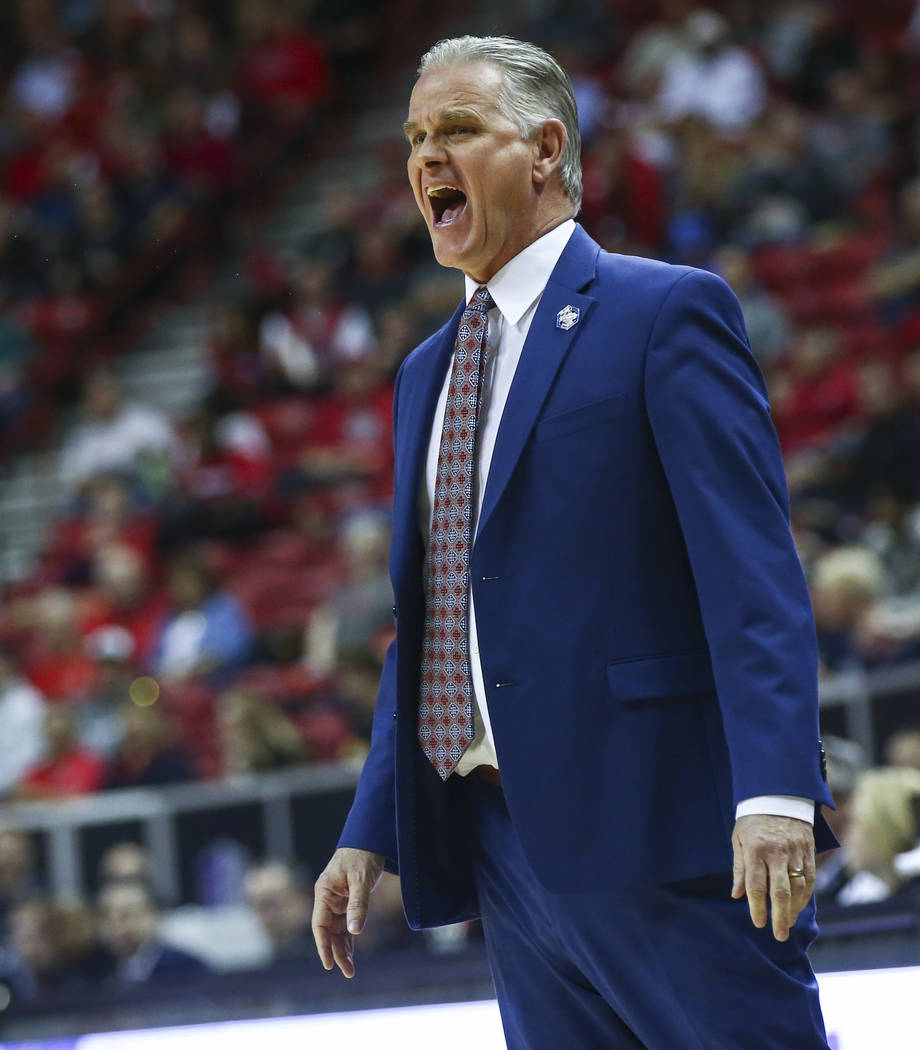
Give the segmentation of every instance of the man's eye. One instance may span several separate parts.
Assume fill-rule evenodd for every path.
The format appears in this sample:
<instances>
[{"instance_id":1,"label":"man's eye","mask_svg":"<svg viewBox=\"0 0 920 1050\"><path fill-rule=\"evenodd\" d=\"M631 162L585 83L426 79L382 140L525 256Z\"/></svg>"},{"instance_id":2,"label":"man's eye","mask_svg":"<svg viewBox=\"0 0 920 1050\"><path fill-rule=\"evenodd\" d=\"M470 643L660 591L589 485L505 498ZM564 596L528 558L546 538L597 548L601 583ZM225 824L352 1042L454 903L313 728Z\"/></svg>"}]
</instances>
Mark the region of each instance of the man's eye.
<instances>
[{"instance_id":1,"label":"man's eye","mask_svg":"<svg viewBox=\"0 0 920 1050\"><path fill-rule=\"evenodd\" d=\"M425 133L419 132L414 135L410 140L411 146L416 146L422 143L425 138Z\"/></svg>"},{"instance_id":2,"label":"man's eye","mask_svg":"<svg viewBox=\"0 0 920 1050\"><path fill-rule=\"evenodd\" d=\"M470 134L474 131L470 126L457 126L452 129L452 134Z\"/></svg>"}]
</instances>

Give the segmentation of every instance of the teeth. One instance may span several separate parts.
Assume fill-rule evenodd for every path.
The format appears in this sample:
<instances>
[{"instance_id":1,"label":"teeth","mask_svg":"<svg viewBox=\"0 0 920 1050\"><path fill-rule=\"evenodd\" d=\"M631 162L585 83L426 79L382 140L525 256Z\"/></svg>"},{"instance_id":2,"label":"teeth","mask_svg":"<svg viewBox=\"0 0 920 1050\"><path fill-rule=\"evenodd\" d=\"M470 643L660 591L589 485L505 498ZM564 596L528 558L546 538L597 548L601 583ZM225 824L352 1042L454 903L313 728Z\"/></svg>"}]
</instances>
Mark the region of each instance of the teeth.
<instances>
[{"instance_id":1,"label":"teeth","mask_svg":"<svg viewBox=\"0 0 920 1050\"><path fill-rule=\"evenodd\" d=\"M427 193L429 197L441 197L450 194L463 192L453 186L447 185L427 187Z\"/></svg>"}]
</instances>

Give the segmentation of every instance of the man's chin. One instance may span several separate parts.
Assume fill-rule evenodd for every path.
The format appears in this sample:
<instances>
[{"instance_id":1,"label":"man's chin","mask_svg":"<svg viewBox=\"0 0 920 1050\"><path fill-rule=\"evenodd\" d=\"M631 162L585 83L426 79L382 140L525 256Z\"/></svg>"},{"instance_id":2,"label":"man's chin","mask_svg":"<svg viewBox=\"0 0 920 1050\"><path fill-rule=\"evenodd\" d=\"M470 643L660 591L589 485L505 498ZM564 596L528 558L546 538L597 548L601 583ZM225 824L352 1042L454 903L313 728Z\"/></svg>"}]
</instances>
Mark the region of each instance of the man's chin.
<instances>
[{"instance_id":1,"label":"man's chin","mask_svg":"<svg viewBox=\"0 0 920 1050\"><path fill-rule=\"evenodd\" d=\"M455 232L448 229L444 230L433 228L430 232L433 250L437 263L446 268L455 268L465 271L472 262L472 254L466 238L457 237Z\"/></svg>"}]
</instances>

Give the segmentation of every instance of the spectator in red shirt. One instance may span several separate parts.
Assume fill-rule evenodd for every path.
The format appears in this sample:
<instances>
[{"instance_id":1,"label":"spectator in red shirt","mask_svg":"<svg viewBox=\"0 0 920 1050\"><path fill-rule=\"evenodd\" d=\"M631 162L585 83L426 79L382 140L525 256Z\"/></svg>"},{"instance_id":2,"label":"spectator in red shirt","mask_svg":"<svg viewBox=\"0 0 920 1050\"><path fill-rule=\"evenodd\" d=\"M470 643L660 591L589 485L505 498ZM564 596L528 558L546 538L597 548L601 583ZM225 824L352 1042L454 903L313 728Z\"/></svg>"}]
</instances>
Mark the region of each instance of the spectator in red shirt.
<instances>
[{"instance_id":1,"label":"spectator in red shirt","mask_svg":"<svg viewBox=\"0 0 920 1050\"><path fill-rule=\"evenodd\" d=\"M374 358L362 357L342 366L334 377L334 390L317 408L300 465L304 473L312 479L332 481L352 478L383 482L390 469L392 454L392 383Z\"/></svg>"},{"instance_id":2,"label":"spectator in red shirt","mask_svg":"<svg viewBox=\"0 0 920 1050\"><path fill-rule=\"evenodd\" d=\"M34 632L23 660L23 669L31 682L52 702L74 698L89 690L95 684L96 668L91 658L85 653L77 629L77 612L74 594L61 587L49 587L40 593L34 601L31 615Z\"/></svg>"},{"instance_id":3,"label":"spectator in red shirt","mask_svg":"<svg viewBox=\"0 0 920 1050\"><path fill-rule=\"evenodd\" d=\"M71 712L62 706L49 708L45 718L46 758L32 768L20 785L19 796L25 799L51 799L88 794L99 790L102 785L104 773L104 764L98 756L80 747L77 742Z\"/></svg>"},{"instance_id":4,"label":"spectator in red shirt","mask_svg":"<svg viewBox=\"0 0 920 1050\"><path fill-rule=\"evenodd\" d=\"M117 542L105 544L98 550L93 560L91 569L94 591L85 599L80 629L84 639L98 628L105 626L118 626L128 630L134 642L134 660L140 666L146 666L168 604L165 594L152 586L147 562L134 545Z\"/></svg>"},{"instance_id":5,"label":"spectator in red shirt","mask_svg":"<svg viewBox=\"0 0 920 1050\"><path fill-rule=\"evenodd\" d=\"M164 141L164 156L168 170L176 179L180 186L194 197L204 196L229 187L234 168L233 153L227 140L212 134L206 125L203 101L195 91L188 87L175 91L169 103L168 128Z\"/></svg>"},{"instance_id":6,"label":"spectator in red shirt","mask_svg":"<svg viewBox=\"0 0 920 1050\"><path fill-rule=\"evenodd\" d=\"M858 416L861 409L857 368L853 363L839 358L837 338L831 330L815 328L802 331L792 350L790 369L774 374L771 395L775 424L785 453L828 438L844 423Z\"/></svg>"},{"instance_id":7,"label":"spectator in red shirt","mask_svg":"<svg viewBox=\"0 0 920 1050\"><path fill-rule=\"evenodd\" d=\"M265 105L274 116L283 119L303 119L304 111L316 105L327 93L329 86L329 72L325 53L315 38L298 26L292 13L283 4L271 5L251 1L239 5L242 34L250 41L242 57L242 77L245 95Z\"/></svg>"},{"instance_id":8,"label":"spectator in red shirt","mask_svg":"<svg viewBox=\"0 0 920 1050\"><path fill-rule=\"evenodd\" d=\"M627 250L649 255L661 250L666 230L666 206L664 184L660 171L637 151L629 140L629 132L624 125L604 129L596 138L585 158L583 177L584 187L583 220L617 251Z\"/></svg>"}]
</instances>

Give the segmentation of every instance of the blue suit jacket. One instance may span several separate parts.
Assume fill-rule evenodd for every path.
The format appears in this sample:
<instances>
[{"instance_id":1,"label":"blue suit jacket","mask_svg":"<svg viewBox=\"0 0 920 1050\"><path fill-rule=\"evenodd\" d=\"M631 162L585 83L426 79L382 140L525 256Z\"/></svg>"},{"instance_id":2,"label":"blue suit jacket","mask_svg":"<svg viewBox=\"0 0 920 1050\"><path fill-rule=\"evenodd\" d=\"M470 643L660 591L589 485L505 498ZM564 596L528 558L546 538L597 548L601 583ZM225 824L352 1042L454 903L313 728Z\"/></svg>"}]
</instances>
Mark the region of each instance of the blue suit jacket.
<instances>
[{"instance_id":1,"label":"blue suit jacket","mask_svg":"<svg viewBox=\"0 0 920 1050\"><path fill-rule=\"evenodd\" d=\"M822 771L818 721L815 629L807 589L790 533L783 465L760 373L750 352L738 302L722 280L706 272L607 253L578 226L559 260L534 317L501 420L471 558L471 575L487 698L509 811L535 874L548 889L563 892L686 879L730 868L735 803L763 794L789 794L831 802ZM394 531L390 563L397 613L397 639L388 651L379 689L371 750L340 843L381 853L400 874L408 921L416 929L477 915L458 777L442 783L416 742L424 561L418 498L437 397L449 364L461 309L452 320L405 359L396 381ZM566 305L578 308L581 320L567 331L556 326L556 316ZM835 843L819 813L815 830L821 847Z\"/></svg>"}]
</instances>

